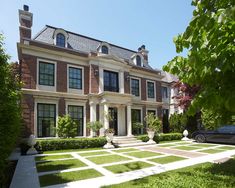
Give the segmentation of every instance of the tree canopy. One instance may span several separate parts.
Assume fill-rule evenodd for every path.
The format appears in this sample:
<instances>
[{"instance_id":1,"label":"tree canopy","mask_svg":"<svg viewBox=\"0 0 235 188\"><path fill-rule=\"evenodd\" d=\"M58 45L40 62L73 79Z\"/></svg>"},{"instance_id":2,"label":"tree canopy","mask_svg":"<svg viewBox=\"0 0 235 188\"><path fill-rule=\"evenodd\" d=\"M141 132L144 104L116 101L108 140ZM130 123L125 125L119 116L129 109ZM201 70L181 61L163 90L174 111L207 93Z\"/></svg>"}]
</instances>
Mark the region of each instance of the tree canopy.
<instances>
[{"instance_id":1,"label":"tree canopy","mask_svg":"<svg viewBox=\"0 0 235 188\"><path fill-rule=\"evenodd\" d=\"M189 114L192 114L201 109L210 111L210 113L218 115L220 119L223 123L231 121L232 116L235 114L235 39L235 0L215 0L211 1L207 0L193 0L192 4L195 8L192 19L184 33L180 34L174 38L177 53L180 53L187 49L188 51L187 57L179 56L174 57L167 65L163 67L164 70L178 76L181 82L193 87L198 85L200 89L194 97L188 110Z\"/></svg>"}]
</instances>

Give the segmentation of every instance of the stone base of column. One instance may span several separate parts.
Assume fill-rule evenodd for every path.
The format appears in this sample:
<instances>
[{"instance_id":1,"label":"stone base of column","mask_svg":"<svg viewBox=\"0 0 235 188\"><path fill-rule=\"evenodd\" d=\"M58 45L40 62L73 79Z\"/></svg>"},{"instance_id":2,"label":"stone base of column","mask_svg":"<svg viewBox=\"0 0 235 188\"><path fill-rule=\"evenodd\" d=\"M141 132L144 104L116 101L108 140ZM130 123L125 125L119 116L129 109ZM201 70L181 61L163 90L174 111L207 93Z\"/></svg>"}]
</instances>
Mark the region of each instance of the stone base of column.
<instances>
[{"instance_id":1,"label":"stone base of column","mask_svg":"<svg viewBox=\"0 0 235 188\"><path fill-rule=\"evenodd\" d=\"M103 148L106 149L111 149L116 148L110 143L108 143L104 145Z\"/></svg>"},{"instance_id":2,"label":"stone base of column","mask_svg":"<svg viewBox=\"0 0 235 188\"><path fill-rule=\"evenodd\" d=\"M29 155L33 155L38 154L37 150L33 147L31 147L27 152L26 154Z\"/></svg>"}]
</instances>

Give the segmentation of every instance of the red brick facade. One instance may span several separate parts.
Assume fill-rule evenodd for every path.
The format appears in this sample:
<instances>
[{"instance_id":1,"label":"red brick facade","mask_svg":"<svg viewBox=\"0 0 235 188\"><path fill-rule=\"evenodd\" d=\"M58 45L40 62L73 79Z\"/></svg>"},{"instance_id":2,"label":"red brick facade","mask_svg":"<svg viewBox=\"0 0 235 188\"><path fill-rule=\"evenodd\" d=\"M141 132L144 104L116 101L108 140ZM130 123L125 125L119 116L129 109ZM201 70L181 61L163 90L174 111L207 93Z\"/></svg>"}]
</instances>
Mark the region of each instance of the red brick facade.
<instances>
[{"instance_id":1,"label":"red brick facade","mask_svg":"<svg viewBox=\"0 0 235 188\"><path fill-rule=\"evenodd\" d=\"M141 78L141 100L147 101L145 100L147 100L146 89L146 79L145 78Z\"/></svg>"},{"instance_id":2,"label":"red brick facade","mask_svg":"<svg viewBox=\"0 0 235 188\"><path fill-rule=\"evenodd\" d=\"M91 91L89 92L94 93L98 93L99 91L99 67L96 65L90 65L90 74L91 84L92 88L91 86Z\"/></svg>"},{"instance_id":3,"label":"red brick facade","mask_svg":"<svg viewBox=\"0 0 235 188\"><path fill-rule=\"evenodd\" d=\"M57 85L56 87L58 92L67 92L67 63L65 62L57 61Z\"/></svg>"}]
</instances>

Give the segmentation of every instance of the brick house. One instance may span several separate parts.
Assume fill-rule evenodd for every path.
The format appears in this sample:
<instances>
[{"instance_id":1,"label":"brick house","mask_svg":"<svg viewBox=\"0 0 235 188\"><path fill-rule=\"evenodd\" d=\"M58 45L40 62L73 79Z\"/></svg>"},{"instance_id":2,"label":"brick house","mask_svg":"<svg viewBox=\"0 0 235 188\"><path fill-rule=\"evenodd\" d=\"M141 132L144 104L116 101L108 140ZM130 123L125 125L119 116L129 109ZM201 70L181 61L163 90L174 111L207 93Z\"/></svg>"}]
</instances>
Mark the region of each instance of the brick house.
<instances>
[{"instance_id":1,"label":"brick house","mask_svg":"<svg viewBox=\"0 0 235 188\"><path fill-rule=\"evenodd\" d=\"M112 44L58 28L46 25L35 37L31 37L31 30L33 22L33 14L29 12L28 6L24 6L24 10L19 10L20 32L20 41L17 45L21 80L24 84L22 90L23 95L22 104L23 116L25 127L25 137L32 133L37 137L52 137L56 136L55 131L56 123L58 116L68 114L79 123L77 136L89 136L90 134L86 127L87 122L92 122L98 120L104 124L104 129L99 130L102 136L105 128L114 128L116 136L129 136L133 134L132 125L133 121L143 122L146 114L151 112L161 118L163 105L162 100L162 80L164 77L160 70L153 69L148 63L148 52L143 45L135 51ZM106 114L108 114L113 118L113 122L109 122ZM165 104L165 108L169 110L169 105ZM144 130L139 130L142 134Z\"/></svg>"}]
</instances>

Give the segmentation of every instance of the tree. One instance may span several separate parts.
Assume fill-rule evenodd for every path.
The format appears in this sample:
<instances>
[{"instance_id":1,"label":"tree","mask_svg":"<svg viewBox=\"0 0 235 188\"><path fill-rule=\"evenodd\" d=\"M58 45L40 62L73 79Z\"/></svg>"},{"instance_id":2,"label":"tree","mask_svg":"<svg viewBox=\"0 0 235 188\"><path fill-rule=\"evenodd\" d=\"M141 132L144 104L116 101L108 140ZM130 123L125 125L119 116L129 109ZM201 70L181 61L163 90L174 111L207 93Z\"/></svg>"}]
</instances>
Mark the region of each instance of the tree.
<instances>
[{"instance_id":1,"label":"tree","mask_svg":"<svg viewBox=\"0 0 235 188\"><path fill-rule=\"evenodd\" d=\"M72 137L72 138L76 136L77 134L78 126L79 122L75 122L70 116L70 114L69 116L68 114L58 118L58 126L56 130L57 133L59 137L64 138L68 138Z\"/></svg>"},{"instance_id":2,"label":"tree","mask_svg":"<svg viewBox=\"0 0 235 188\"><path fill-rule=\"evenodd\" d=\"M188 51L187 57L177 56L172 59L163 69L166 71L178 76L182 82L192 87L195 86L200 86L199 90L194 97L188 110L188 114L194 114L199 110L209 111L213 114L219 114L220 122L223 123L230 123L235 113L235 63L235 39L235 0L215 0L211 1L201 0L193 0L192 4L195 8L192 19L184 33L180 34L174 38L177 53L183 52L186 48Z\"/></svg>"},{"instance_id":3,"label":"tree","mask_svg":"<svg viewBox=\"0 0 235 188\"><path fill-rule=\"evenodd\" d=\"M8 64L9 56L5 52L3 45L3 36L4 35L0 34L0 183L1 181L0 187L2 187L6 180L7 174L4 174L4 170L7 164L6 160L15 146L17 138L19 133L20 127L21 114L20 105L20 87L21 85L19 81L19 75L13 71L13 64Z\"/></svg>"}]
</instances>

